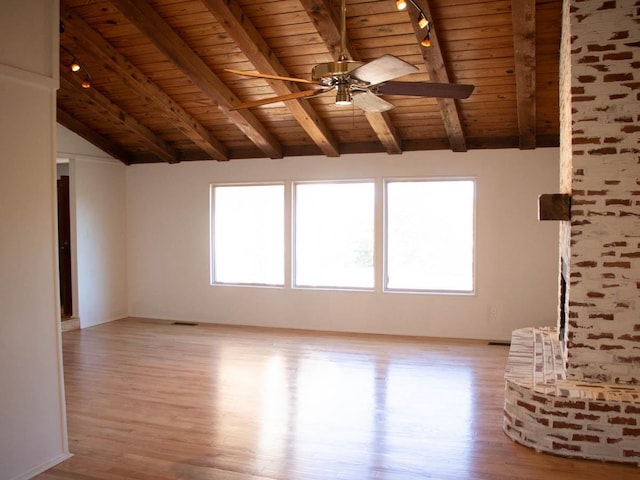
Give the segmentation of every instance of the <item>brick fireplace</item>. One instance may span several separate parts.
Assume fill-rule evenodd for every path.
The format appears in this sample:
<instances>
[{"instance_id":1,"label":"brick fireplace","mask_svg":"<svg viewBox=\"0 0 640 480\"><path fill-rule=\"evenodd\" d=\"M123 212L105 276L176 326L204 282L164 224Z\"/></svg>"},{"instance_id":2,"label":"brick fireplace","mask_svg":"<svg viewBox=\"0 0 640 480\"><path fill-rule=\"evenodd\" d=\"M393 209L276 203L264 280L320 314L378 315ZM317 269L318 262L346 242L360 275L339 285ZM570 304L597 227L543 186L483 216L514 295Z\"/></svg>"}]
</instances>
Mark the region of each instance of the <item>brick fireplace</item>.
<instances>
[{"instance_id":1,"label":"brick fireplace","mask_svg":"<svg viewBox=\"0 0 640 480\"><path fill-rule=\"evenodd\" d=\"M560 253L566 280L566 290L560 310L567 316L564 328L533 328L514 331L506 375L504 431L513 440L541 451L568 456L635 463L640 466L640 0L564 0L560 82L561 143L560 154L560 190L571 196L570 220L560 223Z\"/></svg>"}]
</instances>

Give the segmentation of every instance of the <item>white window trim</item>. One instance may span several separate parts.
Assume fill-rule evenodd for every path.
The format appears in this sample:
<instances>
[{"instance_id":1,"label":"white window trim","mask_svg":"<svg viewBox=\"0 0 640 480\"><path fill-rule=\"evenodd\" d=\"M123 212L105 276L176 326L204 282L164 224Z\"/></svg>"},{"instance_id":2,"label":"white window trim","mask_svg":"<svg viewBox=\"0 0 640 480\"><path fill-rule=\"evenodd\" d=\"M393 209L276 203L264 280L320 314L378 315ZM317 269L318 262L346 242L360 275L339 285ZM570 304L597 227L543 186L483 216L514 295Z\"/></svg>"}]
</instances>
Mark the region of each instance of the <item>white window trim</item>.
<instances>
[{"instance_id":1,"label":"white window trim","mask_svg":"<svg viewBox=\"0 0 640 480\"><path fill-rule=\"evenodd\" d=\"M476 296L476 249L477 234L476 230L477 214L477 178L472 176L437 176L433 177L425 176L417 177L385 177L382 181L382 195L383 211L382 240L383 244L382 249L382 293L403 294L449 295L464 296ZM437 182L452 181L472 181L474 186L473 199L472 252L472 286L471 290L416 289L400 288L391 288L387 287L388 279L388 193L387 185L391 183L404 182L426 182L429 181Z\"/></svg>"},{"instance_id":2,"label":"white window trim","mask_svg":"<svg viewBox=\"0 0 640 480\"><path fill-rule=\"evenodd\" d=\"M291 231L289 257L291 259L290 280L291 289L298 290L335 291L364 292L368 293L379 291L377 287L378 283L378 268L376 268L378 258L376 253L378 244L377 238L378 230L378 217L377 213L378 205L378 187L379 181L375 178L357 178L355 179L343 179L333 180L329 179L315 180L294 180L290 182L291 188L291 208L289 209L291 213L290 224ZM321 184L353 184L355 183L369 183L373 185L374 192L373 233L374 231L373 246L373 263L374 279L372 288L360 287L328 286L316 286L298 285L296 282L296 221L297 216L296 205L296 185Z\"/></svg>"},{"instance_id":3,"label":"white window trim","mask_svg":"<svg viewBox=\"0 0 640 480\"><path fill-rule=\"evenodd\" d=\"M210 287L238 287L330 291L363 292L368 293L375 292L395 294L446 295L471 296L476 295L477 285L476 271L477 235L476 227L477 217L478 182L475 176L418 176L414 177L391 177L327 179L213 183L209 183L209 251ZM471 290L452 290L391 288L387 288L388 264L388 225L387 188L388 184L398 182L425 182L428 181L472 181L474 186L473 203L472 286ZM372 183L374 188L374 218L373 259L374 279L373 288L332 286L317 286L295 285L296 267L296 186L303 184L342 184L362 183ZM284 225L284 275L283 284L243 283L219 282L215 280L215 246L214 242L215 228L215 196L214 192L216 187L250 186L268 186L270 185L282 186L284 191L283 213Z\"/></svg>"},{"instance_id":4,"label":"white window trim","mask_svg":"<svg viewBox=\"0 0 640 480\"><path fill-rule=\"evenodd\" d=\"M260 181L256 182L243 182L209 183L209 267L210 271L209 276L209 284L213 287L240 287L255 288L284 289L290 282L287 273L287 248L290 248L286 232L289 227L287 222L290 221L290 210L287 204L287 192L290 187L291 182L283 181L277 181L267 182ZM284 210L283 214L284 228L283 236L284 244L284 272L283 284L251 283L224 282L216 281L215 276L215 261L216 261L214 240L215 230L215 196L214 192L216 187L243 187L246 186L283 186L283 206Z\"/></svg>"}]
</instances>

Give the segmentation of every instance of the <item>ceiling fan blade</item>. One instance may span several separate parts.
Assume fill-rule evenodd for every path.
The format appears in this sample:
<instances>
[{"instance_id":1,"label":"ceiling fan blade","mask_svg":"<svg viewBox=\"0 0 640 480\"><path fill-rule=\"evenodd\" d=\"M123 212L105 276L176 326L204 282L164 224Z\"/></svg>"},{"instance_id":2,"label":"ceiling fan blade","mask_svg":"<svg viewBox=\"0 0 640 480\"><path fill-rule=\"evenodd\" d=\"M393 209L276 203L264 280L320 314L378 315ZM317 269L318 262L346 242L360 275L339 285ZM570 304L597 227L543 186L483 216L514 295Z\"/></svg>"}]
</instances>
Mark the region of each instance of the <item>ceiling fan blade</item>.
<instances>
[{"instance_id":1,"label":"ceiling fan blade","mask_svg":"<svg viewBox=\"0 0 640 480\"><path fill-rule=\"evenodd\" d=\"M229 109L233 111L236 110L245 109L268 104L308 97L325 93L325 90L304 90L289 94L266 98L258 100L242 103L235 106Z\"/></svg>"},{"instance_id":2,"label":"ceiling fan blade","mask_svg":"<svg viewBox=\"0 0 640 480\"><path fill-rule=\"evenodd\" d=\"M278 76L276 75L264 74L257 72L242 71L238 70L228 69L224 69L225 71L243 76L247 76L260 78L280 80L295 82L311 84L315 84L316 82L308 80L292 77Z\"/></svg>"},{"instance_id":3,"label":"ceiling fan blade","mask_svg":"<svg viewBox=\"0 0 640 480\"><path fill-rule=\"evenodd\" d=\"M468 98L474 89L474 85L464 84L435 83L427 82L406 82L390 81L378 86L377 91L382 94L395 95L434 97L444 98L463 99Z\"/></svg>"},{"instance_id":4,"label":"ceiling fan blade","mask_svg":"<svg viewBox=\"0 0 640 480\"><path fill-rule=\"evenodd\" d=\"M395 106L387 101L368 91L367 92L355 93L352 96L353 104L358 107L367 112L376 113L384 112L395 108Z\"/></svg>"},{"instance_id":5,"label":"ceiling fan blade","mask_svg":"<svg viewBox=\"0 0 640 480\"><path fill-rule=\"evenodd\" d=\"M418 72L418 68L392 55L386 54L351 71L350 76L358 80L364 81L374 85L384 82L409 74Z\"/></svg>"}]
</instances>

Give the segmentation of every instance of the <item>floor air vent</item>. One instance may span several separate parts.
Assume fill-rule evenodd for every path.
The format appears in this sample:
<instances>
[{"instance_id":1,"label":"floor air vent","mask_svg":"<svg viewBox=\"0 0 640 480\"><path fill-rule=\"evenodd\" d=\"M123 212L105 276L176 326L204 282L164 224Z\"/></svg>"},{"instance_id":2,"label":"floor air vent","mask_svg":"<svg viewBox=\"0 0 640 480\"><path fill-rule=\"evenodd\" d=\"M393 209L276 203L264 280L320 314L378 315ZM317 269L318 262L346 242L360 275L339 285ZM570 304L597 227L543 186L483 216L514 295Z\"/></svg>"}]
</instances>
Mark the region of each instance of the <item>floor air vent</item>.
<instances>
[{"instance_id":1,"label":"floor air vent","mask_svg":"<svg viewBox=\"0 0 640 480\"><path fill-rule=\"evenodd\" d=\"M173 322L172 325L193 326L197 326L198 324L199 323L189 322L175 321L177 322Z\"/></svg>"},{"instance_id":2,"label":"floor air vent","mask_svg":"<svg viewBox=\"0 0 640 480\"><path fill-rule=\"evenodd\" d=\"M511 346L511 342L509 342L503 341L505 342L497 341L492 341L488 342L488 345L493 346L505 346L509 347Z\"/></svg>"}]
</instances>

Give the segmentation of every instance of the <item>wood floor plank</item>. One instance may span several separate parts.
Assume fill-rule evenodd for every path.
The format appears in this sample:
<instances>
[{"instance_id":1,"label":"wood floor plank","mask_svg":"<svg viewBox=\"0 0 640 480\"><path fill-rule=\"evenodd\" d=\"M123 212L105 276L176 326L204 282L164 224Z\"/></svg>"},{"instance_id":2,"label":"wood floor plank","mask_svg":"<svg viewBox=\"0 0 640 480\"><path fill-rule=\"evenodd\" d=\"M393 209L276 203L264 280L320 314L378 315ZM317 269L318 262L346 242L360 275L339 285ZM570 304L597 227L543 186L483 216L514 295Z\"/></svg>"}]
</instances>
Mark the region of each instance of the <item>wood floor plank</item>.
<instances>
[{"instance_id":1,"label":"wood floor plank","mask_svg":"<svg viewBox=\"0 0 640 480\"><path fill-rule=\"evenodd\" d=\"M177 479L256 480L385 479L389 480L446 479L536 480L545 479L638 479L637 467L569 459L542 454L513 443L502 433L503 378L508 349L483 342L371 335L354 335L211 325L188 326L140 319L127 319L83 330L66 332L62 337L71 459L36 477L42 480L173 480Z\"/></svg>"}]
</instances>

